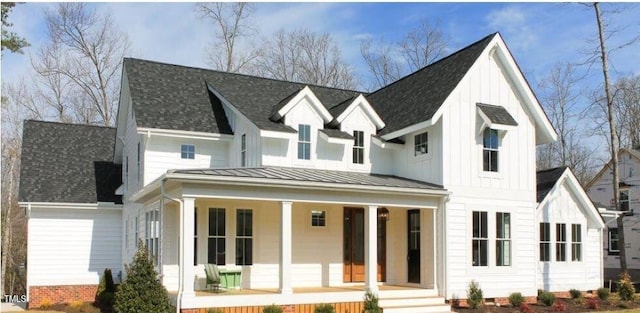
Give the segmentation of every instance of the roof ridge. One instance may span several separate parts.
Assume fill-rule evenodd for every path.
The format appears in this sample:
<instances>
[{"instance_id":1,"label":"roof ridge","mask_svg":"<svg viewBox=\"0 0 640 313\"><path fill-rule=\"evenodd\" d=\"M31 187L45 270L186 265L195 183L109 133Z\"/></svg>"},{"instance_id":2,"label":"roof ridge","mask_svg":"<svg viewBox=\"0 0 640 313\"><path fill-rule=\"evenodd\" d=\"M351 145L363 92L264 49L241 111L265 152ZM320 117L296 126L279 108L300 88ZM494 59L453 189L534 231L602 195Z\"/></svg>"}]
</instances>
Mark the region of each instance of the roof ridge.
<instances>
[{"instance_id":1,"label":"roof ridge","mask_svg":"<svg viewBox=\"0 0 640 313\"><path fill-rule=\"evenodd\" d=\"M245 77L261 79L293 84L298 84L304 86L323 88L341 91L354 92L363 93L367 92L351 89L339 88L307 83L291 81L280 79L260 76L241 73L229 72L219 70L209 69L193 66L187 65L183 65L172 63L168 63L159 61L142 59L138 58L129 57L125 57L124 60L140 61L145 62L153 63L161 65L180 67L184 68L188 68L196 70L212 72L228 75L241 76Z\"/></svg>"},{"instance_id":2,"label":"roof ridge","mask_svg":"<svg viewBox=\"0 0 640 313\"><path fill-rule=\"evenodd\" d=\"M115 129L117 128L112 126L98 125L93 124L73 123L69 123L57 121L36 120L34 119L28 119L24 120L25 123L29 122L30 123L40 123L53 124L69 126L90 127L100 128L107 129Z\"/></svg>"},{"instance_id":3,"label":"roof ridge","mask_svg":"<svg viewBox=\"0 0 640 313\"><path fill-rule=\"evenodd\" d=\"M397 80L374 91L368 94L368 96L372 95L389 87L397 83L415 75L425 70L457 55L465 51L478 44L491 37L492 38L496 36L500 32L495 32L486 36L481 39L462 48L438 60L404 76Z\"/></svg>"}]
</instances>

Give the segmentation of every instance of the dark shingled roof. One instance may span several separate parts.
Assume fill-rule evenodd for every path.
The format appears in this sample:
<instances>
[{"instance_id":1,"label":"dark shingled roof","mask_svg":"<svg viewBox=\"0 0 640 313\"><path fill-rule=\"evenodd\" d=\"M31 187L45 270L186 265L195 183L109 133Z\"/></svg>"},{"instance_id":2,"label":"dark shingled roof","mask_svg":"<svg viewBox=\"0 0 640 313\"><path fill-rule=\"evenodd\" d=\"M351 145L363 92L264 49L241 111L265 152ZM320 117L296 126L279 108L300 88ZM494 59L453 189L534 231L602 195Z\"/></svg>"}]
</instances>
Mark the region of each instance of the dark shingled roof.
<instances>
[{"instance_id":1,"label":"dark shingled roof","mask_svg":"<svg viewBox=\"0 0 640 313\"><path fill-rule=\"evenodd\" d=\"M366 97L387 126L379 132L379 135L387 134L430 119L466 74L489 43L498 33L494 33L430 65L372 93Z\"/></svg>"},{"instance_id":2,"label":"dark shingled roof","mask_svg":"<svg viewBox=\"0 0 640 313\"><path fill-rule=\"evenodd\" d=\"M354 139L355 137L350 134L349 134L338 129L324 128L326 129L320 129L319 131L326 134L328 137L344 139Z\"/></svg>"},{"instance_id":3,"label":"dark shingled roof","mask_svg":"<svg viewBox=\"0 0 640 313\"><path fill-rule=\"evenodd\" d=\"M28 120L24 122L19 195L19 202L50 202L83 203L110 202L122 203L121 196L115 196L115 190L121 185L121 166L113 163L114 146L116 133L116 128L85 125L48 122Z\"/></svg>"},{"instance_id":4,"label":"dark shingled roof","mask_svg":"<svg viewBox=\"0 0 640 313\"><path fill-rule=\"evenodd\" d=\"M212 102L209 98L207 84L261 129L288 132L294 131L290 127L269 120L275 106L282 105L282 101L307 85L304 84L251 76L161 63L137 59L125 58L124 69L129 81L131 97L138 127L208 132L231 134L231 129L222 110L212 110ZM328 109L359 93L354 91L323 87L310 85L311 90Z\"/></svg>"},{"instance_id":5,"label":"dark shingled roof","mask_svg":"<svg viewBox=\"0 0 640 313\"><path fill-rule=\"evenodd\" d=\"M512 126L516 126L518 125L514 118L512 117L504 107L494 105L482 104L478 103L477 106L490 120L492 123Z\"/></svg>"},{"instance_id":6,"label":"dark shingled roof","mask_svg":"<svg viewBox=\"0 0 640 313\"><path fill-rule=\"evenodd\" d=\"M365 173L298 168L279 167L259 167L255 168L231 168L209 169L197 169L169 170L168 173L193 174L228 177L258 178L297 182L306 182L329 183L370 186L380 186L419 189L436 190L444 190L442 186L420 181L401 178L391 175L385 175Z\"/></svg>"},{"instance_id":7,"label":"dark shingled roof","mask_svg":"<svg viewBox=\"0 0 640 313\"><path fill-rule=\"evenodd\" d=\"M566 165L565 167L561 167L544 170L538 171L536 176L537 180L537 202L541 202L555 185L558 180L567 169Z\"/></svg>"}]
</instances>

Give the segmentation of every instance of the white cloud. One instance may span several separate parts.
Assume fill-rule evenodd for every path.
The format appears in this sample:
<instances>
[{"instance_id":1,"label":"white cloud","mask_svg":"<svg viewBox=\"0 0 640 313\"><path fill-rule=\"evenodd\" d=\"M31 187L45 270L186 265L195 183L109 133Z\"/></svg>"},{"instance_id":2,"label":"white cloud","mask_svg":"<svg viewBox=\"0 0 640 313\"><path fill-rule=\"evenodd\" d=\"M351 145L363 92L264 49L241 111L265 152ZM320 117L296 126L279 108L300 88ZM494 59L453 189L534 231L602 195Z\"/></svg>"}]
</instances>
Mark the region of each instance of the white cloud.
<instances>
[{"instance_id":1,"label":"white cloud","mask_svg":"<svg viewBox=\"0 0 640 313\"><path fill-rule=\"evenodd\" d=\"M510 46L520 50L525 50L531 47L537 43L537 38L535 33L529 26L530 22L527 15L524 10L525 7L511 5L489 12L485 19L492 31L499 31L506 37L510 38Z\"/></svg>"}]
</instances>

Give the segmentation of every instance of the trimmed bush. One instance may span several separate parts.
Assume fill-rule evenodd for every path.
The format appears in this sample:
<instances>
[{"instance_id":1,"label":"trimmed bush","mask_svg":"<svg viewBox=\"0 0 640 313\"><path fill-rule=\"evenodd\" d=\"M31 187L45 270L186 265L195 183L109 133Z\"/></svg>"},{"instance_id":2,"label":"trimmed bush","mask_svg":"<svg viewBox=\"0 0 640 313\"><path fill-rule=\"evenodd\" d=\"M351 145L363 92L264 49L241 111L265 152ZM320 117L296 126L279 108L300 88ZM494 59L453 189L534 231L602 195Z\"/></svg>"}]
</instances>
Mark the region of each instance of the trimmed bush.
<instances>
[{"instance_id":1,"label":"trimmed bush","mask_svg":"<svg viewBox=\"0 0 640 313\"><path fill-rule=\"evenodd\" d=\"M572 299L577 299L582 297L582 294L580 290L574 289L570 289L569 292Z\"/></svg>"},{"instance_id":2,"label":"trimmed bush","mask_svg":"<svg viewBox=\"0 0 640 313\"><path fill-rule=\"evenodd\" d=\"M519 307L519 312L524 313L534 313L534 310L526 303L522 303Z\"/></svg>"},{"instance_id":3,"label":"trimmed bush","mask_svg":"<svg viewBox=\"0 0 640 313\"><path fill-rule=\"evenodd\" d=\"M380 313L381 309L378 304L378 296L370 291L365 292L364 301L364 306L362 312L363 313Z\"/></svg>"},{"instance_id":4,"label":"trimmed bush","mask_svg":"<svg viewBox=\"0 0 640 313\"><path fill-rule=\"evenodd\" d=\"M592 310L599 310L600 307L599 300L594 298L590 298L587 302L587 306L586 304L587 309Z\"/></svg>"},{"instance_id":5,"label":"trimmed bush","mask_svg":"<svg viewBox=\"0 0 640 313\"><path fill-rule=\"evenodd\" d=\"M263 313L282 313L283 311L283 310L280 306L273 304L268 306L267 306L263 308Z\"/></svg>"},{"instance_id":6,"label":"trimmed bush","mask_svg":"<svg viewBox=\"0 0 640 313\"><path fill-rule=\"evenodd\" d=\"M335 308L330 304L320 304L316 306L315 305L314 313L335 313Z\"/></svg>"},{"instance_id":7,"label":"trimmed bush","mask_svg":"<svg viewBox=\"0 0 640 313\"><path fill-rule=\"evenodd\" d=\"M609 289L605 288L599 288L597 291L597 295L600 300L608 300L610 293Z\"/></svg>"},{"instance_id":8,"label":"trimmed bush","mask_svg":"<svg viewBox=\"0 0 640 313\"><path fill-rule=\"evenodd\" d=\"M127 278L119 287L115 297L115 303L114 308L116 313L131 313L144 312L167 313L171 313L171 308L167 291L161 283L159 279L144 243L140 240L138 244L138 249L131 264L125 267Z\"/></svg>"},{"instance_id":9,"label":"trimmed bush","mask_svg":"<svg viewBox=\"0 0 640 313\"><path fill-rule=\"evenodd\" d=\"M556 299L556 297L553 293L545 291L541 291L543 292L539 293L538 298L543 305L548 306L552 306L554 303Z\"/></svg>"},{"instance_id":10,"label":"trimmed bush","mask_svg":"<svg viewBox=\"0 0 640 313\"><path fill-rule=\"evenodd\" d=\"M630 301L634 299L635 293L635 289L631 281L631 277L630 276L627 272L624 272L620 274L620 280L617 282L618 286L618 294L621 300L626 301Z\"/></svg>"},{"instance_id":11,"label":"trimmed bush","mask_svg":"<svg viewBox=\"0 0 640 313\"><path fill-rule=\"evenodd\" d=\"M484 303L483 292L479 285L479 283L474 280L472 280L469 284L467 291L467 302L470 308L475 309L476 309L480 308L483 304Z\"/></svg>"},{"instance_id":12,"label":"trimmed bush","mask_svg":"<svg viewBox=\"0 0 640 313\"><path fill-rule=\"evenodd\" d=\"M513 292L515 293L511 293L508 298L509 303L515 308L519 308L520 307L523 302L524 304L525 299L520 292Z\"/></svg>"}]
</instances>

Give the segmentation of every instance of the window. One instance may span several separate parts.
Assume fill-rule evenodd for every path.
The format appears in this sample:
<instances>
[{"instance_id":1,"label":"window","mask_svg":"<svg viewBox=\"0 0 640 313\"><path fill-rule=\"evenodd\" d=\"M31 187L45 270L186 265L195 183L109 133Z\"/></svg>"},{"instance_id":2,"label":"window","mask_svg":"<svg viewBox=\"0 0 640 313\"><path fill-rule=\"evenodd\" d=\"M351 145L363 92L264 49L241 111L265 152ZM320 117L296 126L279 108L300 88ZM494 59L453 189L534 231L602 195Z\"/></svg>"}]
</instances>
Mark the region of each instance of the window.
<instances>
[{"instance_id":1,"label":"window","mask_svg":"<svg viewBox=\"0 0 640 313\"><path fill-rule=\"evenodd\" d=\"M310 126L308 125L300 124L298 128L298 159L305 160L310 160L311 142Z\"/></svg>"},{"instance_id":2,"label":"window","mask_svg":"<svg viewBox=\"0 0 640 313\"><path fill-rule=\"evenodd\" d=\"M414 156L416 156L423 155L428 153L428 134L429 133L425 132L414 136Z\"/></svg>"},{"instance_id":3,"label":"window","mask_svg":"<svg viewBox=\"0 0 640 313\"><path fill-rule=\"evenodd\" d=\"M252 210L248 209L238 209L236 213L236 265L252 265Z\"/></svg>"},{"instance_id":4,"label":"window","mask_svg":"<svg viewBox=\"0 0 640 313\"><path fill-rule=\"evenodd\" d=\"M141 175L141 154L140 142L138 142L137 147L137 182L139 186Z\"/></svg>"},{"instance_id":5,"label":"window","mask_svg":"<svg viewBox=\"0 0 640 313\"><path fill-rule=\"evenodd\" d=\"M629 211L629 205L630 201L629 194L629 189L620 189L619 194L620 207L619 210L622 211Z\"/></svg>"},{"instance_id":6,"label":"window","mask_svg":"<svg viewBox=\"0 0 640 313\"><path fill-rule=\"evenodd\" d=\"M540 261L545 262L551 261L551 249L550 251L551 244L550 223L540 223L540 248L539 246L540 254Z\"/></svg>"},{"instance_id":7,"label":"window","mask_svg":"<svg viewBox=\"0 0 640 313\"><path fill-rule=\"evenodd\" d=\"M185 144L181 145L181 158L184 159L195 159L195 146L193 145L188 144Z\"/></svg>"},{"instance_id":8,"label":"window","mask_svg":"<svg viewBox=\"0 0 640 313\"><path fill-rule=\"evenodd\" d=\"M472 266L487 266L488 245L487 212L473 211L473 218L472 251Z\"/></svg>"},{"instance_id":9,"label":"window","mask_svg":"<svg viewBox=\"0 0 640 313\"><path fill-rule=\"evenodd\" d=\"M581 225L579 224L572 224L572 261L582 261L581 246L582 248L581 231Z\"/></svg>"},{"instance_id":10,"label":"window","mask_svg":"<svg viewBox=\"0 0 640 313\"><path fill-rule=\"evenodd\" d=\"M149 252L150 256L156 266L158 264L159 256L159 231L160 233L159 224L159 209L154 209L149 211L145 212L145 243L146 247Z\"/></svg>"},{"instance_id":11,"label":"window","mask_svg":"<svg viewBox=\"0 0 640 313\"><path fill-rule=\"evenodd\" d=\"M557 225L556 223L556 261L561 262L562 262L566 261L566 224L562 223L558 223Z\"/></svg>"},{"instance_id":12,"label":"window","mask_svg":"<svg viewBox=\"0 0 640 313\"><path fill-rule=\"evenodd\" d=\"M139 218L140 217L136 216L135 221L135 247L138 248L139 232Z\"/></svg>"},{"instance_id":13,"label":"window","mask_svg":"<svg viewBox=\"0 0 640 313\"><path fill-rule=\"evenodd\" d=\"M353 163L356 164L364 164L364 132L360 131L354 131L353 134L355 138L354 137L353 156Z\"/></svg>"},{"instance_id":14,"label":"window","mask_svg":"<svg viewBox=\"0 0 640 313\"><path fill-rule=\"evenodd\" d=\"M615 255L619 254L619 250L618 243L619 242L618 237L618 232L617 228L612 228L608 230L608 236L609 240L608 249L609 255Z\"/></svg>"},{"instance_id":15,"label":"window","mask_svg":"<svg viewBox=\"0 0 640 313\"><path fill-rule=\"evenodd\" d=\"M498 134L497 130L489 128L485 128L483 135L483 170L490 172L498 172Z\"/></svg>"},{"instance_id":16,"label":"window","mask_svg":"<svg viewBox=\"0 0 640 313\"><path fill-rule=\"evenodd\" d=\"M247 164L246 145L246 134L243 134L241 137L241 167L245 167Z\"/></svg>"},{"instance_id":17,"label":"window","mask_svg":"<svg viewBox=\"0 0 640 313\"><path fill-rule=\"evenodd\" d=\"M130 227L129 218L127 217L125 225L125 242L127 251L129 251L130 242L129 241L129 229Z\"/></svg>"},{"instance_id":18,"label":"window","mask_svg":"<svg viewBox=\"0 0 640 313\"><path fill-rule=\"evenodd\" d=\"M125 190L128 190L128 185L129 171L129 167L128 156L126 156L125 159L125 167L124 171L125 173L125 177L124 184Z\"/></svg>"},{"instance_id":19,"label":"window","mask_svg":"<svg viewBox=\"0 0 640 313\"><path fill-rule=\"evenodd\" d=\"M510 213L497 212L496 215L496 266L511 266L511 246L510 217Z\"/></svg>"},{"instance_id":20,"label":"window","mask_svg":"<svg viewBox=\"0 0 640 313\"><path fill-rule=\"evenodd\" d=\"M313 210L312 212L311 210L311 225L314 227L322 227L326 226L326 211Z\"/></svg>"},{"instance_id":21,"label":"window","mask_svg":"<svg viewBox=\"0 0 640 313\"><path fill-rule=\"evenodd\" d=\"M197 258L198 260L198 248L197 250L198 244L198 239L197 241L198 235L198 224L197 207L194 211L194 265L197 265L198 263Z\"/></svg>"},{"instance_id":22,"label":"window","mask_svg":"<svg viewBox=\"0 0 640 313\"><path fill-rule=\"evenodd\" d=\"M209 222L208 245L208 253L207 262L211 264L225 265L226 250L225 241L225 233L226 229L225 212L225 208L209 208Z\"/></svg>"}]
</instances>

